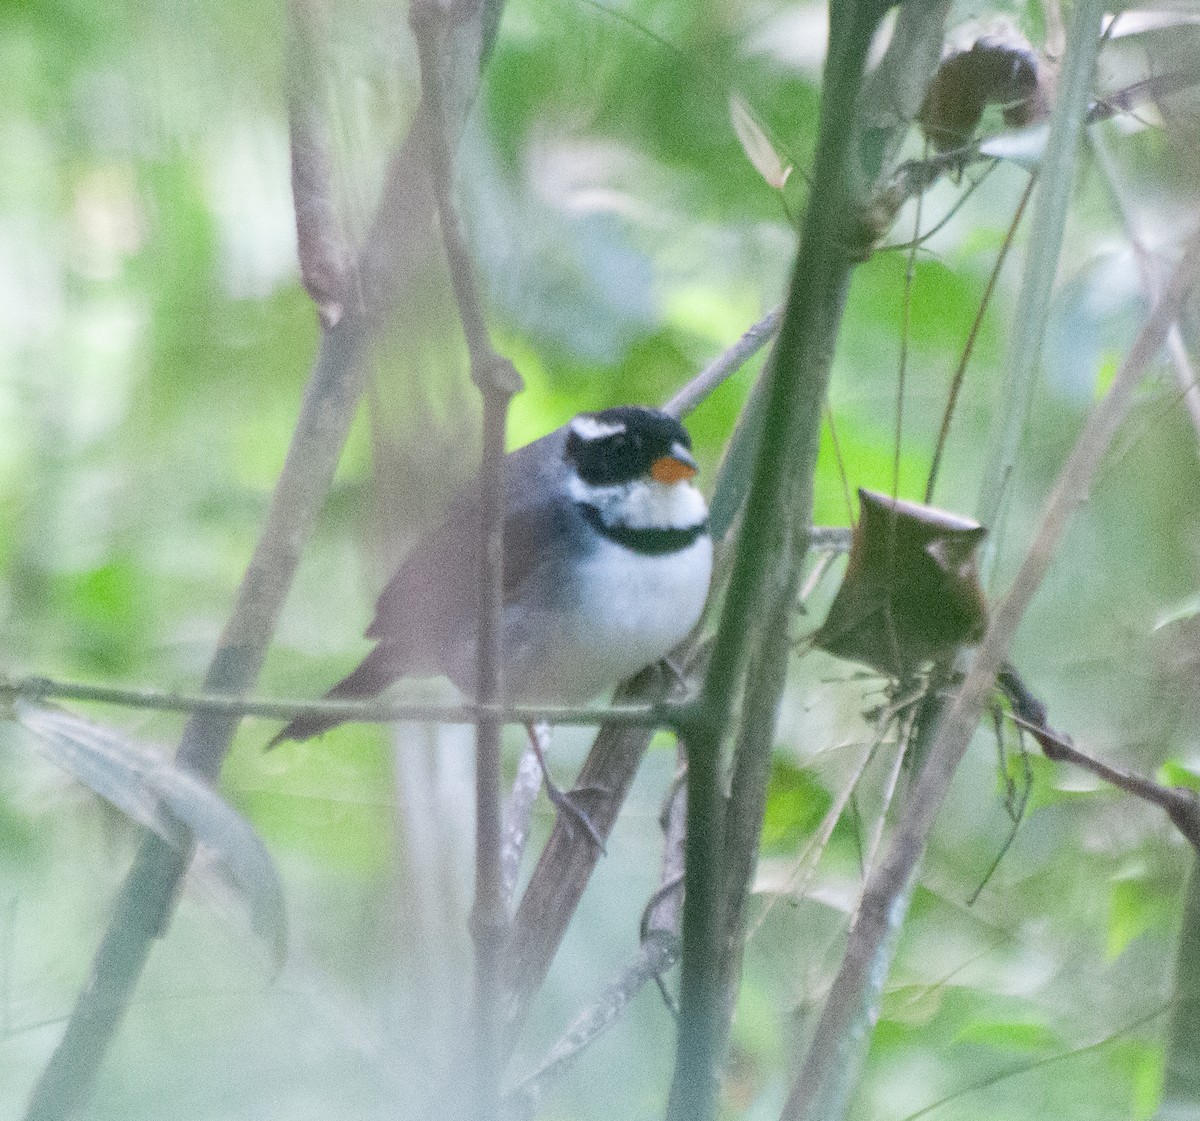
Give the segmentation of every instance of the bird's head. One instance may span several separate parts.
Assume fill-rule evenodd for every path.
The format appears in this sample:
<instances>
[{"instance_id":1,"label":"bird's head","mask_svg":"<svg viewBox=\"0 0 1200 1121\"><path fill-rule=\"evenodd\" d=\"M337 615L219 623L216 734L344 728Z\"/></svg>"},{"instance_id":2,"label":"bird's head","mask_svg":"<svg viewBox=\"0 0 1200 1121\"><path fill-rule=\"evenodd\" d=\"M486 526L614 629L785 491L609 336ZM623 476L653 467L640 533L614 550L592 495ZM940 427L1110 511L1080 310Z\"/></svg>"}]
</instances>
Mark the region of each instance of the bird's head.
<instances>
[{"instance_id":1,"label":"bird's head","mask_svg":"<svg viewBox=\"0 0 1200 1121\"><path fill-rule=\"evenodd\" d=\"M688 432L677 419L659 410L640 406L623 406L579 415L569 423L564 455L570 473L568 486L573 499L596 508L606 523L637 528L688 528L702 523L708 515L703 498L690 481L698 471Z\"/></svg>"}]
</instances>

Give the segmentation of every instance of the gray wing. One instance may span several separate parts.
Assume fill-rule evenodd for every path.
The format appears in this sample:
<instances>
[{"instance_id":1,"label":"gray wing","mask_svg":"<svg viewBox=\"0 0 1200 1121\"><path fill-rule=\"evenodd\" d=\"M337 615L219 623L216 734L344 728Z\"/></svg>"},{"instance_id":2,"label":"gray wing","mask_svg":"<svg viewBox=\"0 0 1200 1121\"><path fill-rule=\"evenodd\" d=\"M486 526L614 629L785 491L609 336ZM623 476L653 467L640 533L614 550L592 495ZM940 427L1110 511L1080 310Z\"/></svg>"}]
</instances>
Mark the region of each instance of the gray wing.
<instances>
[{"instance_id":1,"label":"gray wing","mask_svg":"<svg viewBox=\"0 0 1200 1121\"><path fill-rule=\"evenodd\" d=\"M444 671L447 655L475 630L477 620L480 510L477 484L471 484L452 501L441 524L412 550L381 593L367 637L390 643L404 651L403 660L411 671ZM563 558L569 553L577 514L563 488L561 466L566 429L560 429L506 456L506 501L504 583L505 602L513 601L548 556Z\"/></svg>"}]
</instances>

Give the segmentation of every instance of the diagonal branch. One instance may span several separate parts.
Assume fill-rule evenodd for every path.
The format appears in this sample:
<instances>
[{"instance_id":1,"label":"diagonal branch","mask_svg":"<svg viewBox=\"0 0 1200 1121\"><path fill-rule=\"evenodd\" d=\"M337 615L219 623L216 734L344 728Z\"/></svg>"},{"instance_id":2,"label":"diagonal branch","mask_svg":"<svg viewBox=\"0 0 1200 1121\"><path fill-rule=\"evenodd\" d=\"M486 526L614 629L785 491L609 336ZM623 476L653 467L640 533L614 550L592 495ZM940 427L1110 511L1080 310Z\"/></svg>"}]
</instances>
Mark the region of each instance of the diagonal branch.
<instances>
[{"instance_id":1,"label":"diagonal branch","mask_svg":"<svg viewBox=\"0 0 1200 1121\"><path fill-rule=\"evenodd\" d=\"M1169 787L1098 759L1077 748L1070 737L1048 726L1046 706L1030 692L1013 665L1005 662L997 676L997 683L1011 705L1010 719L1033 736L1047 758L1056 762L1071 763L1131 795L1158 807L1164 811L1196 851L1200 854L1200 800L1195 791L1179 786Z\"/></svg>"},{"instance_id":2,"label":"diagonal branch","mask_svg":"<svg viewBox=\"0 0 1200 1121\"><path fill-rule=\"evenodd\" d=\"M1155 291L1158 278L1156 272L1157 263L1147 246L1133 211L1119 182L1116 164L1102 136L1097 135L1089 137L1093 154L1133 251L1143 289L1151 294ZM1174 324L1168 334L1167 347L1179 392L1197 438L1197 449L1200 453L1200 379L1189 355L1179 324Z\"/></svg>"},{"instance_id":3,"label":"diagonal branch","mask_svg":"<svg viewBox=\"0 0 1200 1121\"><path fill-rule=\"evenodd\" d=\"M599 858L599 849L582 830L572 830L560 816L543 848L515 916L506 967L506 1018L509 1026L508 1047L515 1042L517 1031L547 972ZM588 817L602 838L607 838L632 785L637 769L653 735L652 728L625 727L609 724L599 732L576 780L577 788L603 787L605 795L589 807ZM652 668L636 676L618 692L618 702L633 695L642 701L656 701L666 696L665 676Z\"/></svg>"},{"instance_id":4,"label":"diagonal branch","mask_svg":"<svg viewBox=\"0 0 1200 1121\"><path fill-rule=\"evenodd\" d=\"M674 416L682 418L688 415L721 384L740 368L772 339L778 327L782 311L776 308L747 329L739 339L705 367L663 406L663 410Z\"/></svg>"},{"instance_id":5,"label":"diagonal branch","mask_svg":"<svg viewBox=\"0 0 1200 1121\"><path fill-rule=\"evenodd\" d=\"M650 981L659 981L678 959L686 791L680 780L670 795L661 818L664 840L660 885L647 907L643 918L639 950L633 962L620 971L593 1003L583 1010L552 1049L540 1067L505 1096L511 1114L520 1103L522 1116L529 1115L552 1081L563 1074L591 1044L616 1023L638 993Z\"/></svg>"}]
</instances>

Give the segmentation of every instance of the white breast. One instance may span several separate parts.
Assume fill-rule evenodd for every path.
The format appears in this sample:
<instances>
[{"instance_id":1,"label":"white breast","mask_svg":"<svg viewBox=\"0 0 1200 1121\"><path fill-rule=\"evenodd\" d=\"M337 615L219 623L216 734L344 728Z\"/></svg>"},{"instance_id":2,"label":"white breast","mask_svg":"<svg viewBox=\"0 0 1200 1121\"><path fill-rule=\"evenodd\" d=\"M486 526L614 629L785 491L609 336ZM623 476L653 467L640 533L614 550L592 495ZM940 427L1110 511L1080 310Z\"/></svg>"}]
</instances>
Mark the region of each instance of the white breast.
<instances>
[{"instance_id":1,"label":"white breast","mask_svg":"<svg viewBox=\"0 0 1200 1121\"><path fill-rule=\"evenodd\" d=\"M508 694L515 699L537 703L580 703L593 699L627 677L664 657L697 624L707 596L712 566L712 542L703 535L683 551L659 556L641 555L604 538L578 571L575 583L576 594L572 608L542 619L538 631L507 647Z\"/></svg>"}]
</instances>

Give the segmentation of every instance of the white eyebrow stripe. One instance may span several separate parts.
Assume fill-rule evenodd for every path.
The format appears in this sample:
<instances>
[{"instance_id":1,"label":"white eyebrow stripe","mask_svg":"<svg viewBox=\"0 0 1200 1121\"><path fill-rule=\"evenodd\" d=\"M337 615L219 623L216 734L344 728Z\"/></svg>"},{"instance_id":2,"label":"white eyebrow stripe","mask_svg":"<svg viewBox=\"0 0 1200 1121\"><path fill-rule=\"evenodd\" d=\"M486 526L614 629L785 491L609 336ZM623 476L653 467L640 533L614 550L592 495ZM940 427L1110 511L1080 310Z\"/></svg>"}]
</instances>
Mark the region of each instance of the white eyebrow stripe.
<instances>
[{"instance_id":1,"label":"white eyebrow stripe","mask_svg":"<svg viewBox=\"0 0 1200 1121\"><path fill-rule=\"evenodd\" d=\"M594 441L626 432L626 425L621 422L603 422L593 416L584 414L576 417L570 423L571 430L584 441Z\"/></svg>"}]
</instances>

